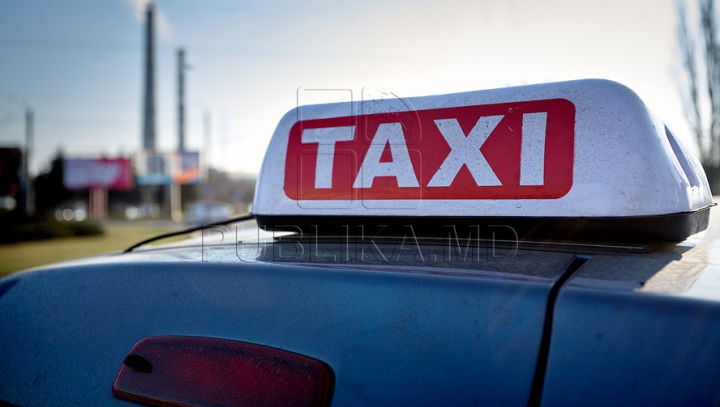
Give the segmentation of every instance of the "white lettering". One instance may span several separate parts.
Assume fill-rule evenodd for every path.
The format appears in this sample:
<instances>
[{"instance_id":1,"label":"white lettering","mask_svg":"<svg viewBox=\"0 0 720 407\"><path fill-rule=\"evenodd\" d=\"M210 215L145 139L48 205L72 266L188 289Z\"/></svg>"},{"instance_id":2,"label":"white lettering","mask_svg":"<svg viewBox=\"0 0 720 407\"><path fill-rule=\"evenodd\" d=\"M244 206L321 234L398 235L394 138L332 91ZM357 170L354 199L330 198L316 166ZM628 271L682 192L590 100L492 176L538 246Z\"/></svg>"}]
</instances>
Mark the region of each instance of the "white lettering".
<instances>
[{"instance_id":1,"label":"white lettering","mask_svg":"<svg viewBox=\"0 0 720 407\"><path fill-rule=\"evenodd\" d=\"M301 142L305 144L310 143L318 143L315 177L315 189L327 189L332 188L332 177L335 148L335 143L339 141L353 141L355 132L355 126L343 126L336 127L309 129L304 129L301 138Z\"/></svg>"},{"instance_id":2,"label":"white lettering","mask_svg":"<svg viewBox=\"0 0 720 407\"><path fill-rule=\"evenodd\" d=\"M361 166L360 171L354 183L353 188L371 188L376 177L396 177L397 182L399 187L419 187L419 183L414 171L407 147L401 124L399 123L384 123L379 126ZM380 162L382 154L389 143L392 158L392 162Z\"/></svg>"},{"instance_id":3,"label":"white lettering","mask_svg":"<svg viewBox=\"0 0 720 407\"><path fill-rule=\"evenodd\" d=\"M436 125L451 148L450 152L440 167L428 184L428 187L446 187L451 185L463 165L466 165L478 186L498 186L502 185L483 155L480 149L502 118L502 115L481 117L467 136L464 133L456 119L435 120Z\"/></svg>"},{"instance_id":4,"label":"white lettering","mask_svg":"<svg viewBox=\"0 0 720 407\"><path fill-rule=\"evenodd\" d=\"M547 121L547 113L532 113L523 115L521 154L520 185L544 185L544 164L545 144Z\"/></svg>"}]
</instances>

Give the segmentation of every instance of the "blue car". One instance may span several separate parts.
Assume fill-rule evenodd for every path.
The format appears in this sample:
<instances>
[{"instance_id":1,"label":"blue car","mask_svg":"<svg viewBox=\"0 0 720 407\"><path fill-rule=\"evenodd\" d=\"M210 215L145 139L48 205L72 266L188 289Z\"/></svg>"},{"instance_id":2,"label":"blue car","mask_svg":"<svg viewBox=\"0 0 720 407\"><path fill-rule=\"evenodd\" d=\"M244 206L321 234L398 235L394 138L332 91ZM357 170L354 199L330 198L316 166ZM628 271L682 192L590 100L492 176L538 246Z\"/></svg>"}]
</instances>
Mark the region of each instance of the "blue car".
<instances>
[{"instance_id":1,"label":"blue car","mask_svg":"<svg viewBox=\"0 0 720 407\"><path fill-rule=\"evenodd\" d=\"M202 230L200 237L164 246L138 244L123 252L60 263L0 279L0 406L356 406L470 406L481 405L514 406L701 406L720 405L720 223L702 167L632 91L609 80L584 80L363 104L359 102L297 107L282 118L272 139L258 181L252 215L188 230Z\"/></svg>"}]
</instances>

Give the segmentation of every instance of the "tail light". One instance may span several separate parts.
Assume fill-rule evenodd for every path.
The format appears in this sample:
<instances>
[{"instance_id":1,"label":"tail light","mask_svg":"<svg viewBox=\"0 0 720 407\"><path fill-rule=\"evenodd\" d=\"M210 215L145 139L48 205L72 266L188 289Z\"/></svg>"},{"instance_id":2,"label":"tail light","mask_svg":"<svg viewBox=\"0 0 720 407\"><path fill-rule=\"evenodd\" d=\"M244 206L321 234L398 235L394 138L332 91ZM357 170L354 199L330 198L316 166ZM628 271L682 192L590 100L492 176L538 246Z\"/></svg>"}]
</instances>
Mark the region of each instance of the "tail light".
<instances>
[{"instance_id":1,"label":"tail light","mask_svg":"<svg viewBox=\"0 0 720 407\"><path fill-rule=\"evenodd\" d=\"M330 404L335 377L330 367L322 362L305 356L274 348L250 343L209 338L173 336L148 337L137 343L123 362L111 390L116 397L157 406L236 406L259 407L282 406L326 406Z\"/></svg>"}]
</instances>

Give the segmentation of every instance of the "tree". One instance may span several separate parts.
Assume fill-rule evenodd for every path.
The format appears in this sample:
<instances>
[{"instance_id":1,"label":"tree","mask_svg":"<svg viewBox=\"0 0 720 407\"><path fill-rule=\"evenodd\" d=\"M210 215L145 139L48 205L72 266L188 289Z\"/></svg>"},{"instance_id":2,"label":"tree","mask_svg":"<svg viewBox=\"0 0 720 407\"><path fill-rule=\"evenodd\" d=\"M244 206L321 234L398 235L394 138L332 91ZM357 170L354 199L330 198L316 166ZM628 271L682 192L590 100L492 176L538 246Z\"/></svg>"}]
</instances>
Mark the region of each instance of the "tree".
<instances>
[{"instance_id":1,"label":"tree","mask_svg":"<svg viewBox=\"0 0 720 407\"><path fill-rule=\"evenodd\" d=\"M36 212L39 214L48 214L64 201L71 199L74 194L63 186L63 161L64 159L62 151L58 151L52 161L50 167L43 173L38 175L35 181L35 189L36 193L35 200Z\"/></svg>"},{"instance_id":2,"label":"tree","mask_svg":"<svg viewBox=\"0 0 720 407\"><path fill-rule=\"evenodd\" d=\"M690 24L684 0L679 0L677 4L678 18L678 42L682 72L679 84L685 116L697 143L701 163L705 169L709 182L715 193L720 193L720 37L715 0L697 0L697 11L698 17L696 28Z\"/></svg>"}]
</instances>

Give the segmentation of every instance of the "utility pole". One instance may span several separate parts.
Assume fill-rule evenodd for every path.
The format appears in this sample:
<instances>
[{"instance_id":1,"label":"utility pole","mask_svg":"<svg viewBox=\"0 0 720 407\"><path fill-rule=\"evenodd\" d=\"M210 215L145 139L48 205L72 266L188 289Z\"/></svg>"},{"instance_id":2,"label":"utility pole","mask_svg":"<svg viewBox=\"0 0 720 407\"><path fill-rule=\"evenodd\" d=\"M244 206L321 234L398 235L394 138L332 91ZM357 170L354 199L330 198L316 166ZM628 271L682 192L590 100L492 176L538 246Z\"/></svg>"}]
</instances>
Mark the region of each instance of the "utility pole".
<instances>
[{"instance_id":1,"label":"utility pole","mask_svg":"<svg viewBox=\"0 0 720 407\"><path fill-rule=\"evenodd\" d=\"M34 113L32 107L26 105L25 114L25 152L24 169L23 167L25 186L26 187L25 194L25 210L28 215L32 215L35 211L34 198L34 192L32 186L32 181L30 173L30 160L33 141L34 125Z\"/></svg>"},{"instance_id":2,"label":"utility pole","mask_svg":"<svg viewBox=\"0 0 720 407\"><path fill-rule=\"evenodd\" d=\"M203 187L203 200L214 200L215 193L214 189L215 185L215 176L212 170L212 139L211 141L212 131L211 126L212 122L211 113L207 110L206 110L203 117L204 137L204 162L206 174L206 178L205 184Z\"/></svg>"},{"instance_id":3,"label":"utility pole","mask_svg":"<svg viewBox=\"0 0 720 407\"><path fill-rule=\"evenodd\" d=\"M34 111L28 102L23 98L12 92L7 99L10 104L18 104L24 107L25 113L25 146L22 156L22 168L20 168L20 176L21 190L20 201L18 207L28 215L32 215L35 211L34 196L30 171L30 161L34 135Z\"/></svg>"},{"instance_id":4,"label":"utility pole","mask_svg":"<svg viewBox=\"0 0 720 407\"><path fill-rule=\"evenodd\" d=\"M177 52L177 59L178 64L177 68L178 88L178 152L185 152L185 108L184 103L185 83L184 72L186 68L185 59L185 51L183 48L179 48Z\"/></svg>"},{"instance_id":5,"label":"utility pole","mask_svg":"<svg viewBox=\"0 0 720 407\"><path fill-rule=\"evenodd\" d=\"M179 48L177 52L177 84L178 88L177 95L178 121L178 151L177 153L178 167L182 168L183 155L185 148L185 123L184 100L184 71L186 67L185 62L185 53L183 48ZM182 211L182 192L181 185L177 183L174 179L171 179L170 190L170 206L171 218L177 222L181 221L183 216Z\"/></svg>"},{"instance_id":6,"label":"utility pole","mask_svg":"<svg viewBox=\"0 0 720 407\"><path fill-rule=\"evenodd\" d=\"M205 146L204 150L205 156L205 163L207 174L207 183L211 185L211 167L212 169L211 160L211 148L212 144L211 135L212 131L211 126L211 113L206 110L204 114L203 120L204 124L204 142Z\"/></svg>"}]
</instances>

